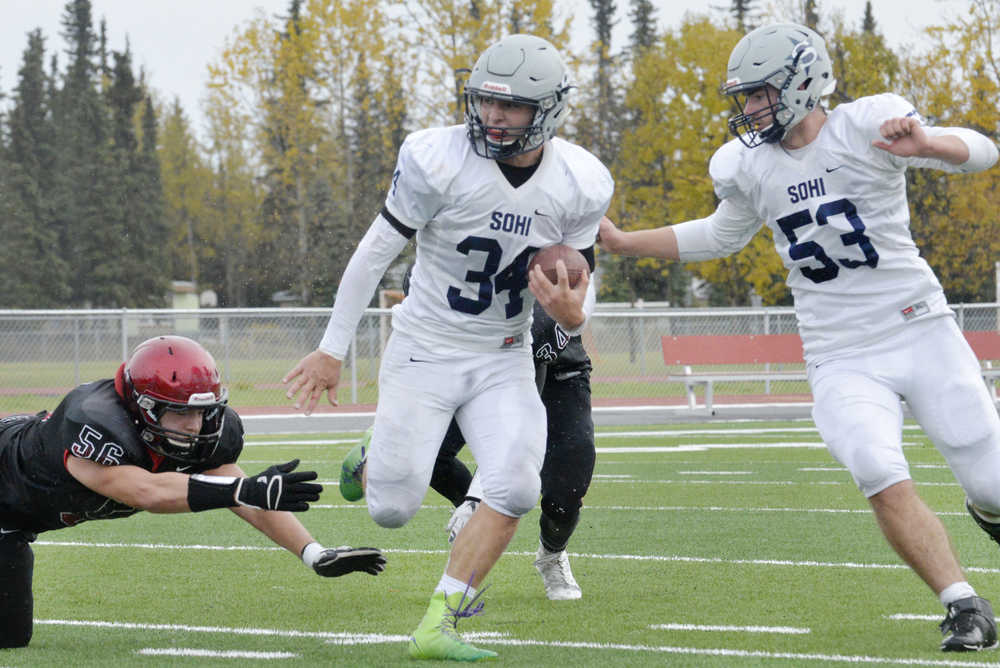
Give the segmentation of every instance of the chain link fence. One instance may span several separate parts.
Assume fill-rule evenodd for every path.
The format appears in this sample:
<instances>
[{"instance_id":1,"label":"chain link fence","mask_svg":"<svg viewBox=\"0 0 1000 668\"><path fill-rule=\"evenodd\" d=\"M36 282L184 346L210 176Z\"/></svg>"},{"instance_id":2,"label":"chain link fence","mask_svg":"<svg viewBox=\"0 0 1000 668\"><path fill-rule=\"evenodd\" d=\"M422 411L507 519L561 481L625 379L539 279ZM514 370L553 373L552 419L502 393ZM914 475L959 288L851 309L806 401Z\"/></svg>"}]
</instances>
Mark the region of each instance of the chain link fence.
<instances>
[{"instance_id":1,"label":"chain link fence","mask_svg":"<svg viewBox=\"0 0 1000 668\"><path fill-rule=\"evenodd\" d=\"M231 403L239 410L291 410L280 379L321 340L329 314L328 308L260 309L15 311L0 311L0 415L54 408L63 395L80 383L111 377L136 344L155 335L174 333L197 339L214 355L230 391ZM665 365L661 345L662 336L796 333L795 317L792 308L711 308L689 309L612 307L599 305L583 338L594 365L592 381L595 406L681 404L687 400L683 383L667 381L667 374L684 372L682 368ZM349 409L376 403L379 359L390 331L389 309L368 309L362 318L344 366L338 397L341 406ZM715 385L716 401L742 401L809 400L808 386L802 381L720 382ZM998 303L953 305L960 326L966 331L998 331ZM801 369L803 365L740 366L740 371Z\"/></svg>"}]
</instances>

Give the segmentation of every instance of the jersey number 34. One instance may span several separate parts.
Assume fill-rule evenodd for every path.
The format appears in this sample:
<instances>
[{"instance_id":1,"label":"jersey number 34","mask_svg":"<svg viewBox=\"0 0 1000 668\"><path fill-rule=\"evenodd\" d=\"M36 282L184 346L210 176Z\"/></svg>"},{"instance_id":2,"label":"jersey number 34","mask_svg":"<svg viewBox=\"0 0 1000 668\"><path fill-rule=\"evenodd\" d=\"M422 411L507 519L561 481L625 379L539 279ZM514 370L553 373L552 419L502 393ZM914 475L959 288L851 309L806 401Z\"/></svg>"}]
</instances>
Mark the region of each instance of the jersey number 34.
<instances>
[{"instance_id":1,"label":"jersey number 34","mask_svg":"<svg viewBox=\"0 0 1000 668\"><path fill-rule=\"evenodd\" d=\"M503 251L497 239L470 235L457 244L456 249L466 257L473 251L478 251L486 254L482 267L477 270L466 271L465 280L470 283L478 284L478 299L473 299L463 296L459 287L449 286L447 293L447 299L452 309L477 316L491 306L494 294L499 294L506 291L509 295L505 308L506 319L513 318L522 312L525 303L520 293L528 287L527 269L529 258L538 248L526 247L505 269L499 270Z\"/></svg>"}]
</instances>

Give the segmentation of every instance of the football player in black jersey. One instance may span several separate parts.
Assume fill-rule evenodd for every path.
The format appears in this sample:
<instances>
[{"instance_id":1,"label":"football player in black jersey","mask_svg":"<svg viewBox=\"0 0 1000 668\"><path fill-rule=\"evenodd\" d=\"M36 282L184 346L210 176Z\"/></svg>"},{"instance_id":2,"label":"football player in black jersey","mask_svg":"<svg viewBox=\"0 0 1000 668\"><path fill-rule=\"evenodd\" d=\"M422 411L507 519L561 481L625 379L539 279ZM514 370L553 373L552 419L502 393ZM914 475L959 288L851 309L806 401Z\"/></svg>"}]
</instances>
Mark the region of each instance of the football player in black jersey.
<instances>
[{"instance_id":1,"label":"football player in black jersey","mask_svg":"<svg viewBox=\"0 0 1000 668\"><path fill-rule=\"evenodd\" d=\"M386 564L381 552L372 548L323 548L290 511L306 511L322 490L313 471L293 472L299 460L272 466L256 476L247 476L236 463L243 446L243 425L237 413L227 405L227 394L212 356L199 343L181 336L161 336L142 342L112 378L84 384L71 391L51 414L15 415L0 419L0 648L23 647L30 642L33 624L32 580L34 557L30 544L40 532L70 527L87 520L126 517L142 510L158 513L194 512L226 507L324 576L337 576L358 570L376 575Z\"/></svg>"}]
</instances>

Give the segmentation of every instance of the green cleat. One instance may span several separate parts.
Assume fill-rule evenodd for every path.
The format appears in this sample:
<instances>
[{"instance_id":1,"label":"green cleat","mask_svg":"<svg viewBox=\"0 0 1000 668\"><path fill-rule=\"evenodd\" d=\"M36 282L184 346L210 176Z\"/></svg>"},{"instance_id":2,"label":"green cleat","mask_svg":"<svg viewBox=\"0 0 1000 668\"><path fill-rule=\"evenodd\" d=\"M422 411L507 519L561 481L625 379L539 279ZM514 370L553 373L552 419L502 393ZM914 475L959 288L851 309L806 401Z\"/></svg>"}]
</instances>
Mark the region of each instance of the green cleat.
<instances>
[{"instance_id":1,"label":"green cleat","mask_svg":"<svg viewBox=\"0 0 1000 668\"><path fill-rule=\"evenodd\" d=\"M373 431L373 427L369 427L360 440L348 453L342 463L339 485L340 492L344 499L351 502L357 501L364 497L364 488L362 484L362 474L366 460Z\"/></svg>"},{"instance_id":2,"label":"green cleat","mask_svg":"<svg viewBox=\"0 0 1000 668\"><path fill-rule=\"evenodd\" d=\"M458 618L477 614L481 609L482 603L470 612L469 608L475 603L475 598L462 608L466 598L464 593L454 593L446 600L443 592L435 592L428 608L420 624L411 636L409 647L409 657L416 659L467 661L471 662L496 657L498 653L476 647L466 642L461 638L456 629Z\"/></svg>"}]
</instances>

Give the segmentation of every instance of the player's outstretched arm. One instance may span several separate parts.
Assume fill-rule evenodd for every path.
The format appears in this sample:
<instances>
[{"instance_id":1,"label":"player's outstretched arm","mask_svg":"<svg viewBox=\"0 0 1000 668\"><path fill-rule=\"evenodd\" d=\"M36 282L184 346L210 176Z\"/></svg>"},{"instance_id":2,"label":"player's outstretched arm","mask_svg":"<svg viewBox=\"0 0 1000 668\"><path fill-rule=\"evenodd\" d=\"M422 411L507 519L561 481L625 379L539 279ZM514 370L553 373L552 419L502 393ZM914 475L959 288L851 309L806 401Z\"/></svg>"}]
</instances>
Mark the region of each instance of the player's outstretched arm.
<instances>
[{"instance_id":1,"label":"player's outstretched arm","mask_svg":"<svg viewBox=\"0 0 1000 668\"><path fill-rule=\"evenodd\" d=\"M283 384L290 384L286 393L286 397L294 400L294 408L303 409L307 416L312 413L324 391L327 393L329 403L333 406L337 406L337 393L342 365L342 361L318 349L307 355L290 371L282 379Z\"/></svg>"},{"instance_id":2,"label":"player's outstretched arm","mask_svg":"<svg viewBox=\"0 0 1000 668\"><path fill-rule=\"evenodd\" d=\"M672 260L679 260L677 237L671 226L628 232L620 230L606 215L600 223L598 243L603 250L619 255L646 257L657 257Z\"/></svg>"},{"instance_id":3,"label":"player's outstretched arm","mask_svg":"<svg viewBox=\"0 0 1000 668\"><path fill-rule=\"evenodd\" d=\"M230 509L236 514L276 543L299 558L319 575L332 578L354 571L361 571L376 575L384 569L385 559L379 550L367 547L357 548L346 547L326 548L316 541L295 515L289 512L274 512L243 506ZM213 474L237 477L245 477L241 468L234 464L229 464L212 471Z\"/></svg>"},{"instance_id":4,"label":"player's outstretched arm","mask_svg":"<svg viewBox=\"0 0 1000 668\"><path fill-rule=\"evenodd\" d=\"M275 510L306 511L309 503L317 500L322 487L309 481L317 479L314 471L294 471L298 464L298 460L274 466L254 476L244 477L236 466L232 470L240 473L222 473L222 467L206 473L190 475L176 472L153 473L135 465L105 466L87 459L71 456L65 461L68 472L82 484L99 494L138 509L156 513L194 512L225 507L246 506L264 511Z\"/></svg>"}]
</instances>

